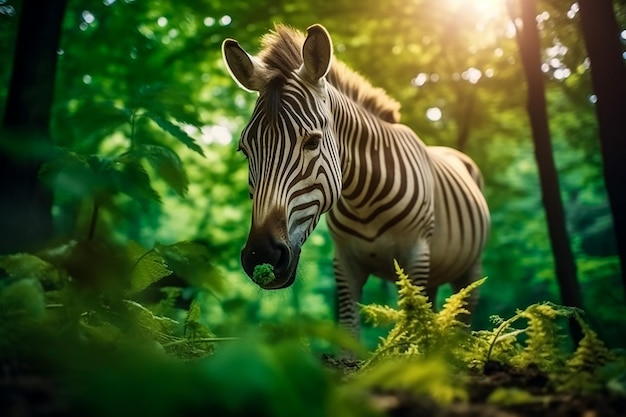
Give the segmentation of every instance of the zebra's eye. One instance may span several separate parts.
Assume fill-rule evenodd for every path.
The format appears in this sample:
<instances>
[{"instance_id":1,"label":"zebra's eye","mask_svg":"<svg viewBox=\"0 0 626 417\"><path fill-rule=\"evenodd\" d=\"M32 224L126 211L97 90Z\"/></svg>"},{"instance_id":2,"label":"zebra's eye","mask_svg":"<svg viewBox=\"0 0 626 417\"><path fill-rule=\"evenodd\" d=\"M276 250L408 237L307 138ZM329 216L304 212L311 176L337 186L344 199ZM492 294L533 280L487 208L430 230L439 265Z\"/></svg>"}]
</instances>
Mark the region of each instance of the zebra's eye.
<instances>
[{"instance_id":1,"label":"zebra's eye","mask_svg":"<svg viewBox=\"0 0 626 417\"><path fill-rule=\"evenodd\" d=\"M305 140L303 145L303 149L308 150L314 150L318 148L321 142L322 136L321 134L317 132L312 132L314 133L309 134L307 138Z\"/></svg>"}]
</instances>

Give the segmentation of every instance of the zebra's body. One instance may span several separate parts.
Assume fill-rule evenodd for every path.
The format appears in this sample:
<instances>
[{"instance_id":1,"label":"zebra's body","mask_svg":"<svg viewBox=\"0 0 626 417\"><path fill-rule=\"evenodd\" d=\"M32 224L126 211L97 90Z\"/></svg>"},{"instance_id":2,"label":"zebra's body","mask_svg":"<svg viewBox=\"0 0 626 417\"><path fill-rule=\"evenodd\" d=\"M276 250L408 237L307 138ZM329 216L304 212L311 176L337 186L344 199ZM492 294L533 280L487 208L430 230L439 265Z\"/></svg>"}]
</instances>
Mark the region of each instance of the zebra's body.
<instances>
[{"instance_id":1,"label":"zebra's body","mask_svg":"<svg viewBox=\"0 0 626 417\"><path fill-rule=\"evenodd\" d=\"M267 263L274 265L277 277L265 288L282 288L293 283L300 248L325 211L335 245L335 272L340 323L358 333L358 316L356 309L364 283L371 274L394 281L393 259L397 260L407 271L414 282L433 290L446 281L460 288L478 277L481 253L489 230L489 212L481 190L482 180L479 170L469 157L448 147L428 147L407 127L399 123L397 103L337 62L331 64L332 48L328 34L320 25L309 27L307 39L282 25L268 38L258 59L251 57L233 41L225 41L223 49L225 58L233 77L246 88L261 92L250 122L242 134L240 147L249 157L251 194L253 201L253 221L247 244L242 253L242 262L249 276L256 264Z\"/></svg>"}]
</instances>

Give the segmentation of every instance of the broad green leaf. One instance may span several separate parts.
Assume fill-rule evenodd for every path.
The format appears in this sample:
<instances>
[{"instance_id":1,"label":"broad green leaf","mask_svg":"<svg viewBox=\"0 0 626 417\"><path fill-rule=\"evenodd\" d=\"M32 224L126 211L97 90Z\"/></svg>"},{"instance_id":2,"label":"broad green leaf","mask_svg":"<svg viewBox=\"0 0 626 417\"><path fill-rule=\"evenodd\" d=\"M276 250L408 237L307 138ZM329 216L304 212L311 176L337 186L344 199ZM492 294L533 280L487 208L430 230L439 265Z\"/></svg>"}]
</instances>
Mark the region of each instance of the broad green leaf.
<instances>
[{"instance_id":1,"label":"broad green leaf","mask_svg":"<svg viewBox=\"0 0 626 417\"><path fill-rule=\"evenodd\" d=\"M172 274L172 272L167 266L162 257L154 250L146 250L134 241L128 244L128 252L134 261L130 279L130 287L128 290L128 294L132 295L142 290L161 279Z\"/></svg>"},{"instance_id":2,"label":"broad green leaf","mask_svg":"<svg viewBox=\"0 0 626 417\"><path fill-rule=\"evenodd\" d=\"M19 254L6 255L0 257L0 268L6 271L10 279L20 280L23 279L35 279L41 283L45 288L57 288L68 282L69 278L66 272L60 269L48 262L34 255L26 253L17 253Z\"/></svg>"},{"instance_id":3,"label":"broad green leaf","mask_svg":"<svg viewBox=\"0 0 626 417\"><path fill-rule=\"evenodd\" d=\"M211 264L211 255L208 248L201 243L187 241L169 245L163 245L159 244L155 245L155 249L165 260L168 266L178 275L189 282L192 286L209 289L216 292L223 292L225 285L225 280L220 270Z\"/></svg>"},{"instance_id":4,"label":"broad green leaf","mask_svg":"<svg viewBox=\"0 0 626 417\"><path fill-rule=\"evenodd\" d=\"M161 200L159 195L152 187L150 178L145 169L137 159L131 157L127 154L112 164L111 176L113 184L117 190L135 199L140 203L144 205L151 201L160 202Z\"/></svg>"},{"instance_id":5,"label":"broad green leaf","mask_svg":"<svg viewBox=\"0 0 626 417\"><path fill-rule=\"evenodd\" d=\"M81 141L73 149L82 151L93 152L97 149L98 142L103 140L106 136L128 125L133 112L112 100L88 99L79 104L74 112L70 121L74 130L83 137Z\"/></svg>"},{"instance_id":6,"label":"broad green leaf","mask_svg":"<svg viewBox=\"0 0 626 417\"><path fill-rule=\"evenodd\" d=\"M187 314L185 320L186 323L197 322L200 320L201 316L201 310L200 306L197 301L194 300L191 304L191 305Z\"/></svg>"},{"instance_id":7,"label":"broad green leaf","mask_svg":"<svg viewBox=\"0 0 626 417\"><path fill-rule=\"evenodd\" d=\"M156 338L161 335L169 335L174 333L179 326L178 322L172 319L155 315L149 310L140 304L131 300L124 300L124 305L136 324L142 328L145 333L151 337Z\"/></svg>"},{"instance_id":8,"label":"broad green leaf","mask_svg":"<svg viewBox=\"0 0 626 417\"><path fill-rule=\"evenodd\" d=\"M184 130L174 123L159 115L154 113L149 112L144 115L152 120L160 127L165 131L173 136L185 145L190 149L204 156L204 153L201 147L196 143L194 139L187 134Z\"/></svg>"},{"instance_id":9,"label":"broad green leaf","mask_svg":"<svg viewBox=\"0 0 626 417\"><path fill-rule=\"evenodd\" d=\"M97 176L92 167L87 160L87 157L59 147L57 157L43 164L39 172L39 178L45 183L56 190L64 192L76 197L82 197L94 194L94 189L97 188Z\"/></svg>"},{"instance_id":10,"label":"broad green leaf","mask_svg":"<svg viewBox=\"0 0 626 417\"><path fill-rule=\"evenodd\" d=\"M197 113L193 111L193 105L190 109L190 104L189 96L179 89L160 83L155 83L140 87L139 92L136 98L138 107L145 108L151 113L164 117L168 116L179 122L199 127L201 123L198 119Z\"/></svg>"},{"instance_id":11,"label":"broad green leaf","mask_svg":"<svg viewBox=\"0 0 626 417\"><path fill-rule=\"evenodd\" d=\"M171 148L158 145L140 145L136 150L130 151L140 157L144 157L162 179L173 188L176 193L182 197L186 194L189 184L189 180L183 166L181 159Z\"/></svg>"}]
</instances>

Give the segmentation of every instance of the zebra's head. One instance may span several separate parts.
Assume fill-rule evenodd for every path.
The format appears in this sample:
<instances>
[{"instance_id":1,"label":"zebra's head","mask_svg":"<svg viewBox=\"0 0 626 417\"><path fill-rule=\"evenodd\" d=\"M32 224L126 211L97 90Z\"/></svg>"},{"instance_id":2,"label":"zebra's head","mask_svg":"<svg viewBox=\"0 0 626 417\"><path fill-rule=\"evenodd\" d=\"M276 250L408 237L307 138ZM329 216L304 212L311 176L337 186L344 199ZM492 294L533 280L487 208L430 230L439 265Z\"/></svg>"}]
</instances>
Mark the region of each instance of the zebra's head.
<instances>
[{"instance_id":1,"label":"zebra's head","mask_svg":"<svg viewBox=\"0 0 626 417\"><path fill-rule=\"evenodd\" d=\"M251 118L242 133L238 147L248 159L249 173L249 191L253 204L251 228L246 244L241 253L241 259L244 270L252 278L256 265L269 264L273 266L275 278L270 282L256 282L265 289L277 289L289 286L294 282L301 248L324 212L328 211L341 194L341 171L330 108L326 76L330 68L333 51L330 36L322 26L315 25L308 28L306 39L274 40L273 47L264 49L257 57L250 56L235 40L226 39L222 47L223 57L232 76L243 89L260 93Z\"/></svg>"}]
</instances>

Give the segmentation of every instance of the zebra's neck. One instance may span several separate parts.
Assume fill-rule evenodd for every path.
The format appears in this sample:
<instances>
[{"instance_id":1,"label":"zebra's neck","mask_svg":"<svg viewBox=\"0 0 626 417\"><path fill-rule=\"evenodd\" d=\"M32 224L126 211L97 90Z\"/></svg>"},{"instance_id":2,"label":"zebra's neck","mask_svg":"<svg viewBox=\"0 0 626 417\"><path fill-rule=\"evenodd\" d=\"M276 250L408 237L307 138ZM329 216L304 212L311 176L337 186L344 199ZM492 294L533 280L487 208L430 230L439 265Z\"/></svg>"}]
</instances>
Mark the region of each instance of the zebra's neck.
<instances>
[{"instance_id":1,"label":"zebra's neck","mask_svg":"<svg viewBox=\"0 0 626 417\"><path fill-rule=\"evenodd\" d=\"M333 87L329 86L330 103L342 172L342 191L341 198L330 212L330 224L333 229L343 229L347 233L353 235L361 235L362 239L373 240L391 227L399 226L414 227L399 217L406 216L406 210L412 211L416 207L432 208L432 187L426 187L425 183L432 180L432 173L424 143L407 127L401 124L388 123L368 111Z\"/></svg>"}]
</instances>

